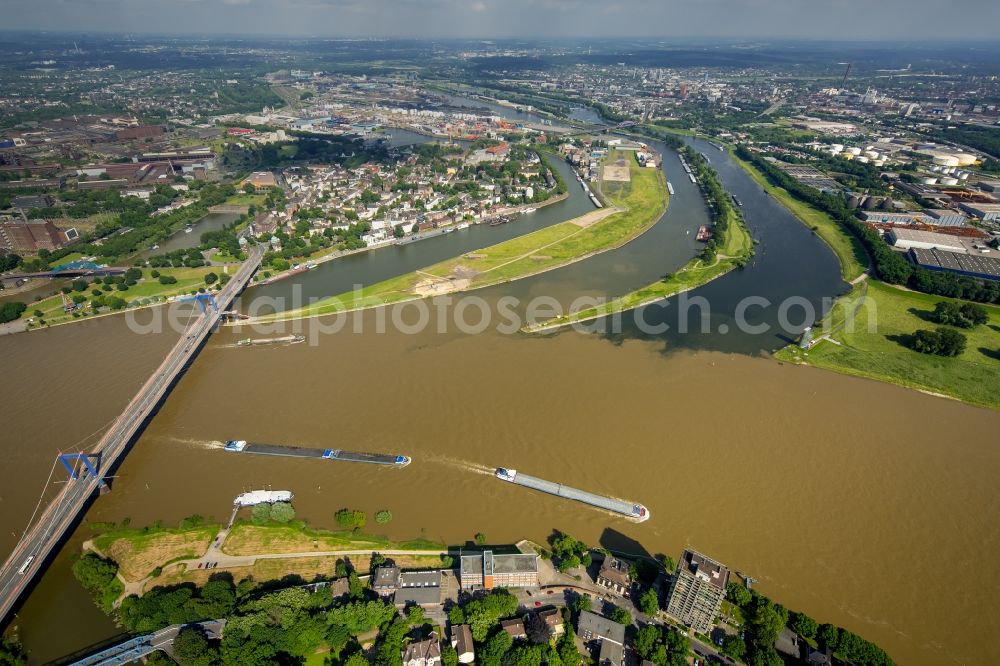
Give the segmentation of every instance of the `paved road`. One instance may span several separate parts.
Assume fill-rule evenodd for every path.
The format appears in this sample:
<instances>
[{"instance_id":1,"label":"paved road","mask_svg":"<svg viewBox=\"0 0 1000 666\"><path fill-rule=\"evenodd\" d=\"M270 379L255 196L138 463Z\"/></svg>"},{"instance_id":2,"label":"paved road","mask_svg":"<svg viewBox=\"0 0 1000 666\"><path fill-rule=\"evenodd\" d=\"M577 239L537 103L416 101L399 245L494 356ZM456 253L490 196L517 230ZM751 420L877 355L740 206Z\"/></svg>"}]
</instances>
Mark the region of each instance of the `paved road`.
<instances>
[{"instance_id":1,"label":"paved road","mask_svg":"<svg viewBox=\"0 0 1000 666\"><path fill-rule=\"evenodd\" d=\"M248 258L222 290L216 295L219 311L209 307L197 313L175 346L104 435L96 448L99 457L98 470L102 476L115 465L146 419L165 396L174 380L192 358L218 321L219 315L245 286L260 264L264 250L255 248L250 251ZM11 610L32 580L42 569L48 557L68 532L93 495L103 484L102 479L83 473L78 479L68 482L24 535L0 570L0 624Z\"/></svg>"}]
</instances>

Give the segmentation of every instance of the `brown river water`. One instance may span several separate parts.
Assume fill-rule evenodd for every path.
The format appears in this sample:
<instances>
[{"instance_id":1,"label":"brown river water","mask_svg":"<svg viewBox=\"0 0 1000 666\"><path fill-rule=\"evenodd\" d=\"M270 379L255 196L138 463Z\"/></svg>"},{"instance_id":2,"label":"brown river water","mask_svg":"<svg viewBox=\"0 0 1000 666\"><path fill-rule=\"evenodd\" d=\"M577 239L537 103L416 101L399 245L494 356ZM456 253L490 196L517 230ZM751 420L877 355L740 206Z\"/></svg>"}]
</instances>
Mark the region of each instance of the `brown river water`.
<instances>
[{"instance_id":1,"label":"brown river water","mask_svg":"<svg viewBox=\"0 0 1000 666\"><path fill-rule=\"evenodd\" d=\"M752 356L785 344L792 334L721 335L742 296L755 293L776 302L793 294L815 303L844 289L831 251L709 144L694 141L711 159L727 189L737 195L759 246L752 265L694 292L712 302L712 333L679 334L676 307L645 309L646 321L672 324L666 335L643 335L626 319L622 333L608 338L569 331L552 337L453 332L374 333L375 312L358 318L367 333L317 336L317 344L235 348L237 339L263 334L226 328L213 335L116 472L111 493L94 502L85 520L173 524L194 512L224 521L236 493L262 487L293 490L297 514L318 527L333 527L337 508L392 511L392 523L369 528L397 539L424 537L458 545L484 531L492 543L544 538L558 528L590 543L633 552L678 554L691 545L760 580L757 587L786 606L846 627L884 647L901 664L985 664L997 661L988 638L996 623L1000 590L987 568L1000 547L998 494L1000 414L886 385ZM7 555L31 514L58 452L86 450L162 358L176 337L130 333L122 316L0 338L1 416L0 556ZM698 191L680 172L676 156L665 150L664 167L676 190L665 218L633 244L544 275L475 293L495 305L500 296L551 296L564 303L578 294L603 296L624 293L675 270L699 250L692 234L708 220ZM56 659L113 637L119 632L73 580L69 568L89 530L84 526L69 540L18 612L15 624L35 664ZM304 298L341 292L585 212L590 204L571 180L570 198L504 228L462 230L442 238L326 263L300 280ZM408 454L414 461L404 469L224 453L214 442L228 439ZM653 517L640 525L586 506L500 482L490 475L496 465L645 504ZM298 284L249 289L243 298L290 298ZM307 336L328 319L300 322ZM49 493L65 475L56 469Z\"/></svg>"},{"instance_id":2,"label":"brown river water","mask_svg":"<svg viewBox=\"0 0 1000 666\"><path fill-rule=\"evenodd\" d=\"M995 624L997 591L985 569L998 547L1000 450L989 433L1000 429L1000 414L896 387L736 354L663 350L663 344L633 340L616 343L574 331L545 339L496 334L336 334L312 344L250 348L231 346L243 333L225 328L212 338L118 470L113 492L95 502L86 520L172 523L193 512L224 519L235 494L258 486L293 490L298 514L317 526L334 527L333 514L340 507L393 511L393 522L376 529L396 539L421 536L457 545L484 531L492 542L543 539L556 527L593 544L674 555L690 545L760 579L759 588L787 606L842 625L882 645L903 664L983 664L992 658L986 635ZM0 388L5 419L2 447L7 474L0 504L4 552L33 504L56 451L93 432L115 415L171 342L170 336L135 336L116 317L6 339L4 364L20 382ZM82 536L70 541L19 612L18 627L36 662L56 658L116 633L75 584L67 570ZM212 441L244 437L263 442L406 453L415 461L404 469L224 453ZM500 482L489 474L498 464L598 492L643 502L652 511L652 520L638 525L591 508Z\"/></svg>"}]
</instances>

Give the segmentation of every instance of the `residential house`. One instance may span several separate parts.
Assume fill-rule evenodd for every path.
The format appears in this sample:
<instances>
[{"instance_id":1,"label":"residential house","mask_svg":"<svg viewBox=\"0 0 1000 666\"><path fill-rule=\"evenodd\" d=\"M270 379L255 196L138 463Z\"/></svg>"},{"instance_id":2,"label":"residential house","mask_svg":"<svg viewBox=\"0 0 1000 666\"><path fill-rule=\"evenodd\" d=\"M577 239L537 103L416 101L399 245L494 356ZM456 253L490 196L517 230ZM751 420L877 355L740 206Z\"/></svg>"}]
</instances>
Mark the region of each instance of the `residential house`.
<instances>
[{"instance_id":1,"label":"residential house","mask_svg":"<svg viewBox=\"0 0 1000 666\"><path fill-rule=\"evenodd\" d=\"M441 652L440 643L436 633L432 633L428 639L421 641L413 642L406 646L402 653L402 661L404 666L438 666L441 662Z\"/></svg>"},{"instance_id":2,"label":"residential house","mask_svg":"<svg viewBox=\"0 0 1000 666\"><path fill-rule=\"evenodd\" d=\"M632 586L629 564L623 560L610 555L606 555L596 579L597 584L606 588L617 594L622 595L627 597Z\"/></svg>"},{"instance_id":3,"label":"residential house","mask_svg":"<svg viewBox=\"0 0 1000 666\"><path fill-rule=\"evenodd\" d=\"M459 663L470 664L475 660L474 644L470 626L466 624L451 627L451 645L455 650L457 654Z\"/></svg>"},{"instance_id":4,"label":"residential house","mask_svg":"<svg viewBox=\"0 0 1000 666\"><path fill-rule=\"evenodd\" d=\"M557 636L562 635L565 630L564 622L562 613L557 608L549 608L538 612L538 616L543 619L550 630L552 635Z\"/></svg>"},{"instance_id":5,"label":"residential house","mask_svg":"<svg viewBox=\"0 0 1000 666\"><path fill-rule=\"evenodd\" d=\"M500 624L503 630L505 631L515 640L523 639L527 637L524 622L520 619L517 618L513 619L502 620Z\"/></svg>"}]
</instances>

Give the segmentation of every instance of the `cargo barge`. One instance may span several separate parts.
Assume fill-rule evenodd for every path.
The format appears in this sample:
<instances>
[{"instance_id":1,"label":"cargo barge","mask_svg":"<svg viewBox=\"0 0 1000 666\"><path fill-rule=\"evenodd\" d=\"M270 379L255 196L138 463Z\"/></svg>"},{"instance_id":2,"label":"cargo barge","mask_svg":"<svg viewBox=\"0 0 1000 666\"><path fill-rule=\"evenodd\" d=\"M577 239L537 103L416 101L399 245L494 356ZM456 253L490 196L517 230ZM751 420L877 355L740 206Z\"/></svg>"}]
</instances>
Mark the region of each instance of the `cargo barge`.
<instances>
[{"instance_id":1,"label":"cargo barge","mask_svg":"<svg viewBox=\"0 0 1000 666\"><path fill-rule=\"evenodd\" d=\"M502 480L560 497L577 501L593 506L620 514L639 522L644 522L650 518L650 511L643 505L609 497L602 496L524 474L508 468L497 468L494 475Z\"/></svg>"},{"instance_id":2,"label":"cargo barge","mask_svg":"<svg viewBox=\"0 0 1000 666\"><path fill-rule=\"evenodd\" d=\"M667 188L670 195L674 195L674 190L672 185L670 181L667 181Z\"/></svg>"},{"instance_id":3,"label":"cargo barge","mask_svg":"<svg viewBox=\"0 0 1000 666\"><path fill-rule=\"evenodd\" d=\"M272 344L295 344L305 341L305 336L301 335L291 335L275 338L254 339L250 338L243 339L236 342L237 346L254 346Z\"/></svg>"},{"instance_id":4,"label":"cargo barge","mask_svg":"<svg viewBox=\"0 0 1000 666\"><path fill-rule=\"evenodd\" d=\"M411 458L404 455L371 453L346 451L338 449L317 449L248 442L244 440L230 440L225 443L224 450L228 452L249 453L261 455L302 458L314 458L334 460L348 462L355 462L404 467L411 463Z\"/></svg>"}]
</instances>

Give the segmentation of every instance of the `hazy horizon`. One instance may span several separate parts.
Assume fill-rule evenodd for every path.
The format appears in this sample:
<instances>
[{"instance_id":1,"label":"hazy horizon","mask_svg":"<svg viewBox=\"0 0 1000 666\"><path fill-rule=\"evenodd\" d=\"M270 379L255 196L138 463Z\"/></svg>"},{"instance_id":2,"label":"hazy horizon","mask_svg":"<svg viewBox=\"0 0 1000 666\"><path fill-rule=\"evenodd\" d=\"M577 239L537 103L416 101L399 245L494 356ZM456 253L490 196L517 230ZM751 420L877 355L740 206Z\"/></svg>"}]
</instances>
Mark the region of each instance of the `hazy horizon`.
<instances>
[{"instance_id":1,"label":"hazy horizon","mask_svg":"<svg viewBox=\"0 0 1000 666\"><path fill-rule=\"evenodd\" d=\"M862 0L831 0L822 6L786 0L475 0L10 0L6 5L8 20L5 31L33 31L322 38L511 39L569 38L758 39L812 41L854 41L961 40L997 42L995 26L1000 24L1000 3L983 0L965 0L945 6L929 0L888 0L878 3ZM941 21L943 10L964 20Z\"/></svg>"}]
</instances>

